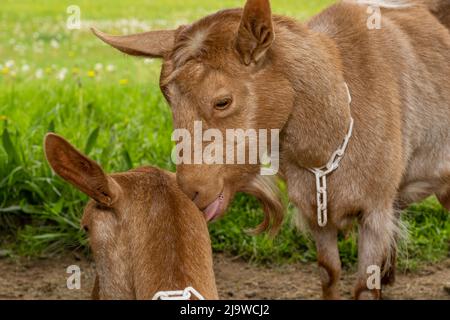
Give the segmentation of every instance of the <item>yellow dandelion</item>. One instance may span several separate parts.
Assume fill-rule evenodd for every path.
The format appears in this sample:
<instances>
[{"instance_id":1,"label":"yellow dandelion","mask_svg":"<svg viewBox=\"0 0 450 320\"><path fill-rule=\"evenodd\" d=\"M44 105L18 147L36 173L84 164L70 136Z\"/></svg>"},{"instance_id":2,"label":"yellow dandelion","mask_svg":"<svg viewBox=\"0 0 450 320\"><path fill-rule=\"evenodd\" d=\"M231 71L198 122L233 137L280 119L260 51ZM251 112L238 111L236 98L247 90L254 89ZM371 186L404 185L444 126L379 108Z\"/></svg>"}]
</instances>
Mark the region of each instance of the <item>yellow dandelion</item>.
<instances>
[{"instance_id":1,"label":"yellow dandelion","mask_svg":"<svg viewBox=\"0 0 450 320\"><path fill-rule=\"evenodd\" d=\"M91 78L93 78L97 75L96 74L94 70L90 70L87 72L87 76Z\"/></svg>"},{"instance_id":2,"label":"yellow dandelion","mask_svg":"<svg viewBox=\"0 0 450 320\"><path fill-rule=\"evenodd\" d=\"M8 120L7 116L3 115L0 115L0 121L4 121Z\"/></svg>"},{"instance_id":3,"label":"yellow dandelion","mask_svg":"<svg viewBox=\"0 0 450 320\"><path fill-rule=\"evenodd\" d=\"M1 73L5 75L9 74L10 70L8 67L3 67L1 71Z\"/></svg>"},{"instance_id":4,"label":"yellow dandelion","mask_svg":"<svg viewBox=\"0 0 450 320\"><path fill-rule=\"evenodd\" d=\"M119 82L119 84L123 85L127 85L129 81L127 80L129 79L120 79Z\"/></svg>"}]
</instances>

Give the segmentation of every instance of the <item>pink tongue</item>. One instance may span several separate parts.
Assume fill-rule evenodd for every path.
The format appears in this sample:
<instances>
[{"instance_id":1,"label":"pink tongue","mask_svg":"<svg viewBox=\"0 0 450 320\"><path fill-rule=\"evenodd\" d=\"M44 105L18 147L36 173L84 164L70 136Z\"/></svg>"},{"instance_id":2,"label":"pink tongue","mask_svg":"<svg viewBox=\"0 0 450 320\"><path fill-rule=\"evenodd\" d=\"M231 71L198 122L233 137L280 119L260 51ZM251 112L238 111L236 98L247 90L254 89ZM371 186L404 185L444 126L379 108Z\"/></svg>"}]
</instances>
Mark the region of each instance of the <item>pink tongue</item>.
<instances>
[{"instance_id":1,"label":"pink tongue","mask_svg":"<svg viewBox=\"0 0 450 320\"><path fill-rule=\"evenodd\" d=\"M217 214L218 214L220 210L221 199L219 196L215 201L210 204L204 211L204 213L208 222L214 219Z\"/></svg>"}]
</instances>

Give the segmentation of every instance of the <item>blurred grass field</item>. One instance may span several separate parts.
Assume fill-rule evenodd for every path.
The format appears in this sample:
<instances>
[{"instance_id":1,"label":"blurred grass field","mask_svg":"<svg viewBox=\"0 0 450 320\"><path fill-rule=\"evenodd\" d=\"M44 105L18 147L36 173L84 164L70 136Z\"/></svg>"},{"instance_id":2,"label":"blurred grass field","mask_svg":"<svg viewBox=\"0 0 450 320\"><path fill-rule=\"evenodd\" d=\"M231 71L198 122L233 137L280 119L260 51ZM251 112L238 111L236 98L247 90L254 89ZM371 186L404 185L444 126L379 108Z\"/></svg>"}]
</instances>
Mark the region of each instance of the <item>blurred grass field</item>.
<instances>
[{"instance_id":1,"label":"blurred grass field","mask_svg":"<svg viewBox=\"0 0 450 320\"><path fill-rule=\"evenodd\" d=\"M64 1L55 0L31 1L2 0L0 17L0 127L2 136L0 146L0 250L8 255L49 256L70 249L85 249L87 241L78 224L86 197L53 175L46 162L42 150L42 141L46 132L53 131L61 134L100 163L109 172L126 170L132 167L151 164L174 171L170 158L172 146L170 139L172 128L170 111L158 87L160 64L157 60L130 58L109 48L89 32L89 27L94 26L111 33L124 34L159 28L168 28L187 23L220 9L243 6L243 0L212 1L201 0L135 1L102 0ZM264 235L253 237L246 234L244 230L256 225L262 216L257 201L241 194L234 202L226 218L210 227L215 250L232 254L260 263L278 263L315 260L315 252L312 242L296 230L291 222L294 210L290 208L288 217L280 235L273 240ZM403 269L414 268L424 262L435 262L448 255L450 236L450 215L441 208L433 198L412 207L403 215L410 232L409 240L403 242L400 263ZM299 0L272 0L273 12L293 16L303 21L334 1L328 0L315 1ZM352 233L340 242L341 254L345 265L350 266L356 261L356 233ZM69 31L66 27L68 15L66 10L69 5L77 5L81 8L82 29Z\"/></svg>"}]
</instances>

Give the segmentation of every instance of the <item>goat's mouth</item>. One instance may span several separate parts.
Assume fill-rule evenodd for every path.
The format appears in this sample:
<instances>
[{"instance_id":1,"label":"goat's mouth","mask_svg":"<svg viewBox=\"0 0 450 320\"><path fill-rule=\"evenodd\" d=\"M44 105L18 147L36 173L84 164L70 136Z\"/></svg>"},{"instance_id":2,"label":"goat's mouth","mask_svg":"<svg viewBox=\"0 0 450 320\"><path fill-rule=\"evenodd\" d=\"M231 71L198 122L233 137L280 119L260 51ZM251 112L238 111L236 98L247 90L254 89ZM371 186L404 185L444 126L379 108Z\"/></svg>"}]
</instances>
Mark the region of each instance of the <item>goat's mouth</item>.
<instances>
[{"instance_id":1,"label":"goat's mouth","mask_svg":"<svg viewBox=\"0 0 450 320\"><path fill-rule=\"evenodd\" d=\"M225 199L224 194L222 191L216 199L203 210L206 220L209 222L216 220L223 212L226 206L225 205Z\"/></svg>"}]
</instances>

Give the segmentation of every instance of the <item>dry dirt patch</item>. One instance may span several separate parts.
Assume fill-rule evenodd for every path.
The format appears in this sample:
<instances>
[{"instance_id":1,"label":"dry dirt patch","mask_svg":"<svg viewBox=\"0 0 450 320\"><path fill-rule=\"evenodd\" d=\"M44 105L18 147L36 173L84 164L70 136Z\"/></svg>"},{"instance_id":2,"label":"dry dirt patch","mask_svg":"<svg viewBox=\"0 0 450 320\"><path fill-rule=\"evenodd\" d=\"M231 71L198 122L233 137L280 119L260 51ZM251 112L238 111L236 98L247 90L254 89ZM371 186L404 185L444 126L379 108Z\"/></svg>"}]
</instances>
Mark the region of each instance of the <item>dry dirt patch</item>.
<instances>
[{"instance_id":1,"label":"dry dirt patch","mask_svg":"<svg viewBox=\"0 0 450 320\"><path fill-rule=\"evenodd\" d=\"M0 259L0 299L89 299L95 273L94 264L83 258L78 258L72 255L51 259L22 259L16 262L9 259ZM276 267L267 267L255 266L237 259L222 255L215 255L215 269L220 297L224 299L320 299L320 285L316 266L312 264L299 264ZM415 273L400 274L395 285L386 289L384 293L386 298L395 299L443 299L450 300L450 287L444 288L450 285L450 259L437 264L426 267ZM68 290L66 286L66 268L74 264L80 266L83 273L81 290ZM350 298L350 294L354 277L350 272L344 272L342 286L342 290L345 298Z\"/></svg>"}]
</instances>

